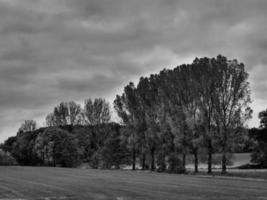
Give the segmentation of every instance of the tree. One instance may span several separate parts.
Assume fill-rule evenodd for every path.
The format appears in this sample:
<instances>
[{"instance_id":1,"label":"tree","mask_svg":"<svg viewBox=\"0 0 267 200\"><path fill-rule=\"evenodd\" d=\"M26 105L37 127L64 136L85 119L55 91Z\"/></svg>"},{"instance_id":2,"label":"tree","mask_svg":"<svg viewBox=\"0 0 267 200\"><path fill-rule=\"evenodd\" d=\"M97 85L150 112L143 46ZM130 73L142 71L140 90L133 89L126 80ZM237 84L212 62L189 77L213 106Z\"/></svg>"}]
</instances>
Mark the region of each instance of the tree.
<instances>
[{"instance_id":1,"label":"tree","mask_svg":"<svg viewBox=\"0 0 267 200\"><path fill-rule=\"evenodd\" d=\"M50 113L46 118L46 122L47 126L56 126L73 125L77 125L82 123L82 111L80 105L74 102L75 101L71 101L69 102L62 102L57 106L54 109L53 113Z\"/></svg>"},{"instance_id":2,"label":"tree","mask_svg":"<svg viewBox=\"0 0 267 200\"><path fill-rule=\"evenodd\" d=\"M25 120L19 129L19 132L30 132L36 130L36 125L37 127L36 123L37 125L36 121L32 120Z\"/></svg>"},{"instance_id":3,"label":"tree","mask_svg":"<svg viewBox=\"0 0 267 200\"><path fill-rule=\"evenodd\" d=\"M14 145L17 139L17 138L16 136L12 136L10 137L6 140L5 141L3 145L0 147L6 152L7 152L11 153L13 149L13 145Z\"/></svg>"},{"instance_id":4,"label":"tree","mask_svg":"<svg viewBox=\"0 0 267 200\"><path fill-rule=\"evenodd\" d=\"M183 171L185 171L186 161L186 155L190 152L194 154L195 158L196 168L195 168L197 172L198 160L198 151L201 141L201 136L197 130L196 130L200 123L201 119L200 115L199 102L199 96L197 92L196 81L194 80L194 76L193 72L192 65L182 65L177 67L173 70L164 70L160 72L159 96L160 94L161 98L163 110L163 117L162 119L163 123L161 126L161 131L163 131L164 123L168 125L170 128L174 141L170 143L171 147L174 143L176 147L172 147L172 152L179 150L175 153L176 155L179 151L182 155L182 163ZM181 166L176 166L180 168L181 170Z\"/></svg>"},{"instance_id":5,"label":"tree","mask_svg":"<svg viewBox=\"0 0 267 200\"><path fill-rule=\"evenodd\" d=\"M46 126L50 127L55 126L59 126L61 123L58 121L57 120L54 114L55 113L51 113L47 115L45 121L46 119Z\"/></svg>"},{"instance_id":6,"label":"tree","mask_svg":"<svg viewBox=\"0 0 267 200\"><path fill-rule=\"evenodd\" d=\"M260 128L266 128L267 126L267 109L263 111L262 110L259 114L260 122Z\"/></svg>"},{"instance_id":7,"label":"tree","mask_svg":"<svg viewBox=\"0 0 267 200\"><path fill-rule=\"evenodd\" d=\"M202 117L200 106L200 96L198 93L197 81L195 79L194 69L192 65L181 65L173 70L171 81L175 83L173 94L177 94L176 101L177 108L179 112L176 112L176 115L181 115L176 117L180 121L179 125L181 134L178 135L178 141L182 147L183 159L183 165L184 171L186 164L186 155L189 151L194 155L195 159L195 172L198 172L198 152L201 145L201 134L200 128L203 122Z\"/></svg>"},{"instance_id":8,"label":"tree","mask_svg":"<svg viewBox=\"0 0 267 200\"><path fill-rule=\"evenodd\" d=\"M21 132L18 134L17 135L15 140L11 139L13 140L11 147L11 152L10 150L11 155L15 158L19 165L37 165L41 163L41 161L38 157L35 151L33 151L34 143L35 145L35 140L38 135L39 131L43 130L41 129L37 129L37 130L30 132Z\"/></svg>"},{"instance_id":9,"label":"tree","mask_svg":"<svg viewBox=\"0 0 267 200\"><path fill-rule=\"evenodd\" d=\"M41 159L42 160L44 164L49 165L55 166L59 165L63 167L71 167L75 166L79 162L78 157L77 146L76 142L73 137L70 133L62 129L55 127L49 127L39 134L38 135L35 142L34 150L37 154L40 160Z\"/></svg>"},{"instance_id":10,"label":"tree","mask_svg":"<svg viewBox=\"0 0 267 200\"><path fill-rule=\"evenodd\" d=\"M208 155L208 173L212 173L212 156L214 152L214 144L216 143L216 139L215 135L216 131L216 126L214 118L214 112L213 95L215 95L216 88L215 85L215 80L214 73L216 72L216 68L212 66L209 58L204 57L199 59L197 58L193 61L192 66L193 77L195 88L196 94L194 95L198 96L198 106L200 113L200 117L203 121L202 126L203 124L203 138L204 146L206 147Z\"/></svg>"},{"instance_id":11,"label":"tree","mask_svg":"<svg viewBox=\"0 0 267 200\"><path fill-rule=\"evenodd\" d=\"M7 152L3 151L0 147L0 166L12 165L16 165L17 163L16 161L9 152Z\"/></svg>"},{"instance_id":12,"label":"tree","mask_svg":"<svg viewBox=\"0 0 267 200\"><path fill-rule=\"evenodd\" d=\"M222 173L226 173L226 155L229 151L232 143L231 141L235 136L235 131L238 127L242 127L246 121L250 118L252 112L249 106L250 101L250 92L248 78L248 74L245 70L244 65L245 64L239 63L235 60L227 60L227 58L219 55L215 60L215 58L211 59L211 64L216 70L214 74L214 82L216 89L216 91L213 96L212 95L215 110L215 114L214 116L217 124L217 128L220 140L222 151Z\"/></svg>"},{"instance_id":13,"label":"tree","mask_svg":"<svg viewBox=\"0 0 267 200\"><path fill-rule=\"evenodd\" d=\"M251 161L259 165L259 167L263 167L266 168L267 166L267 118L267 109L265 110L260 112L259 115L260 123L260 127L258 128L253 128L249 130L249 134L250 136L254 141L253 153L251 155Z\"/></svg>"},{"instance_id":14,"label":"tree","mask_svg":"<svg viewBox=\"0 0 267 200\"><path fill-rule=\"evenodd\" d=\"M109 132L108 136L105 140L103 146L99 152L100 158L103 164L102 163L102 168L108 168L114 167L119 170L121 164L129 164L129 153L126 147L126 145L122 140L121 134L119 129L120 127L115 125L114 129Z\"/></svg>"},{"instance_id":15,"label":"tree","mask_svg":"<svg viewBox=\"0 0 267 200\"><path fill-rule=\"evenodd\" d=\"M258 129L256 128L252 128L254 129L250 129L249 134L250 132L250 137L254 139L255 143L252 154L251 155L251 161L252 163L256 163L260 168L266 168L267 166L267 128L262 128Z\"/></svg>"},{"instance_id":16,"label":"tree","mask_svg":"<svg viewBox=\"0 0 267 200\"><path fill-rule=\"evenodd\" d=\"M144 126L144 121L141 119L144 119L144 115L143 115L138 94L136 88L132 82L130 82L124 89L124 93L120 96L121 95L117 95L115 100L114 101L114 107L117 112L118 116L122 119L122 124L125 125L124 133L123 135L128 147L129 148L132 155L132 169L135 170L136 160L136 156L137 152L136 151L138 147L138 143L140 138L138 134L142 126Z\"/></svg>"},{"instance_id":17,"label":"tree","mask_svg":"<svg viewBox=\"0 0 267 200\"><path fill-rule=\"evenodd\" d=\"M164 103L161 98L160 91L160 75L152 75L148 78L141 77L137 87L137 91L139 98L139 103L138 108L143 111L139 113L143 116L138 118L145 122L144 124L141 136L144 137L144 141L150 155L151 160L150 165L150 169L153 171L156 167L155 162L156 164L156 157L158 153L161 153L162 158L160 159L164 160L165 154L163 144L164 139L163 135L165 132L165 130L161 130L162 120L165 114L164 109ZM159 150L162 151L163 152L159 152Z\"/></svg>"},{"instance_id":18,"label":"tree","mask_svg":"<svg viewBox=\"0 0 267 200\"><path fill-rule=\"evenodd\" d=\"M111 118L110 114L110 110L108 102L105 101L105 99L99 98L93 101L90 99L85 100L85 103L83 112L85 119L85 123L88 124L93 125L110 122L110 118Z\"/></svg>"}]
</instances>

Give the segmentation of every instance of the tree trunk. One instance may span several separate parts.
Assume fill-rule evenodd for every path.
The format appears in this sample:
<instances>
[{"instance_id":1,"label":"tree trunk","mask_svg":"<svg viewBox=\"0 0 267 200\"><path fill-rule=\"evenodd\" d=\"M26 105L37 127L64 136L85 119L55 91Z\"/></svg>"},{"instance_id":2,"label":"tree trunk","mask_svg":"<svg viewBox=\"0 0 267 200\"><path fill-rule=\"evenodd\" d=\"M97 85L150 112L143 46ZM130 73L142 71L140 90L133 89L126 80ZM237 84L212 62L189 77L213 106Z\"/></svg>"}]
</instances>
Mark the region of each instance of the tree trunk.
<instances>
[{"instance_id":1,"label":"tree trunk","mask_svg":"<svg viewBox=\"0 0 267 200\"><path fill-rule=\"evenodd\" d=\"M55 148L53 148L53 167L56 167L56 161Z\"/></svg>"},{"instance_id":2,"label":"tree trunk","mask_svg":"<svg viewBox=\"0 0 267 200\"><path fill-rule=\"evenodd\" d=\"M135 170L136 168L136 151L137 150L133 149L132 156L132 170Z\"/></svg>"},{"instance_id":3,"label":"tree trunk","mask_svg":"<svg viewBox=\"0 0 267 200\"><path fill-rule=\"evenodd\" d=\"M211 174L212 172L212 152L213 154L212 150L212 146L209 141L208 150L208 174Z\"/></svg>"},{"instance_id":4,"label":"tree trunk","mask_svg":"<svg viewBox=\"0 0 267 200\"><path fill-rule=\"evenodd\" d=\"M145 167L146 163L146 154L144 153L142 157L142 170L145 170L146 166Z\"/></svg>"},{"instance_id":5,"label":"tree trunk","mask_svg":"<svg viewBox=\"0 0 267 200\"><path fill-rule=\"evenodd\" d=\"M42 164L40 165L44 166L45 164L45 153L43 151L42 156Z\"/></svg>"},{"instance_id":6,"label":"tree trunk","mask_svg":"<svg viewBox=\"0 0 267 200\"><path fill-rule=\"evenodd\" d=\"M183 152L184 150L183 155L182 166L183 164L182 168L183 166L183 171L186 172L186 154L187 148L186 150L187 146L186 139L186 134L184 130L183 135L183 148L184 148Z\"/></svg>"},{"instance_id":7,"label":"tree trunk","mask_svg":"<svg viewBox=\"0 0 267 200\"><path fill-rule=\"evenodd\" d=\"M225 174L226 172L226 162L227 158L226 160L226 155L224 151L222 154L222 174Z\"/></svg>"},{"instance_id":8,"label":"tree trunk","mask_svg":"<svg viewBox=\"0 0 267 200\"><path fill-rule=\"evenodd\" d=\"M173 135L171 133L171 144L170 149L171 153L175 153L176 151L174 139L175 139Z\"/></svg>"},{"instance_id":9,"label":"tree trunk","mask_svg":"<svg viewBox=\"0 0 267 200\"><path fill-rule=\"evenodd\" d=\"M195 150L194 153L194 163L195 173L198 173L198 150Z\"/></svg>"},{"instance_id":10,"label":"tree trunk","mask_svg":"<svg viewBox=\"0 0 267 200\"><path fill-rule=\"evenodd\" d=\"M56 160L54 155L53 160L53 167L56 167Z\"/></svg>"},{"instance_id":11,"label":"tree trunk","mask_svg":"<svg viewBox=\"0 0 267 200\"><path fill-rule=\"evenodd\" d=\"M226 172L226 159L227 161L226 154L227 149L226 151L227 139L226 130L224 130L223 135L223 145L222 160L222 172L220 173L225 174Z\"/></svg>"},{"instance_id":12,"label":"tree trunk","mask_svg":"<svg viewBox=\"0 0 267 200\"><path fill-rule=\"evenodd\" d=\"M155 169L155 150L153 149L151 149L151 171L154 171Z\"/></svg>"},{"instance_id":13,"label":"tree trunk","mask_svg":"<svg viewBox=\"0 0 267 200\"><path fill-rule=\"evenodd\" d=\"M183 153L182 163L183 171L186 172L186 153Z\"/></svg>"}]
</instances>

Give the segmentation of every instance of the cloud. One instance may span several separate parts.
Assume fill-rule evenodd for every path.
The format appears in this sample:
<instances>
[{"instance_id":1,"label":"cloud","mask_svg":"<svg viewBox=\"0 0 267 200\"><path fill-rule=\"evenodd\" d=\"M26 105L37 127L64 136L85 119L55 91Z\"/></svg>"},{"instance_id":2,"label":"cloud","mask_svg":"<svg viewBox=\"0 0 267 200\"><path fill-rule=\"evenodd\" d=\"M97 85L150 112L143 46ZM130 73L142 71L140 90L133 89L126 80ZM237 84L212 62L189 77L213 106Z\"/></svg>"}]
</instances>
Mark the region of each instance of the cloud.
<instances>
[{"instance_id":1,"label":"cloud","mask_svg":"<svg viewBox=\"0 0 267 200\"><path fill-rule=\"evenodd\" d=\"M267 2L263 0L202 0L144 0L140 1L124 0L24 0L0 0L0 107L1 111L0 122L0 139L4 139L10 135L14 135L23 118L36 119L42 124L42 120L60 100L75 100L81 102L86 98L102 96L112 101L116 94L121 92L124 86L130 81L137 81L139 77L154 73L164 68L170 68L185 62L191 62L194 57L224 55L230 58L236 58L240 61L245 63L249 72L254 102L252 106L256 112L250 126L258 125L257 113L266 108L265 101L267 94L267 85L265 75L267 71L267 40L266 17Z\"/></svg>"}]
</instances>

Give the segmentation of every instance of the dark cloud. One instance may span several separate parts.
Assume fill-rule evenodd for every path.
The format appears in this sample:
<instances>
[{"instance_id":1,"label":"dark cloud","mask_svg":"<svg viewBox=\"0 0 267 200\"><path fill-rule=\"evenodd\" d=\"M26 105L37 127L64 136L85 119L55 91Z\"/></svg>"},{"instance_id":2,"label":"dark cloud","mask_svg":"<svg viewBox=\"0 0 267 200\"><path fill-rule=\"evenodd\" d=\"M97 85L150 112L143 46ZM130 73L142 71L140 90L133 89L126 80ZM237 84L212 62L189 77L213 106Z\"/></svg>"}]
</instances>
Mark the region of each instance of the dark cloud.
<instances>
[{"instance_id":1,"label":"dark cloud","mask_svg":"<svg viewBox=\"0 0 267 200\"><path fill-rule=\"evenodd\" d=\"M191 62L194 57L224 55L230 58L236 58L240 61L245 63L250 74L250 79L254 101L252 105L255 111L255 116L250 125L257 125L257 112L265 108L264 101L267 95L267 84L265 76L267 69L267 28L267 4L266 0L202 0L144 0L140 1L124 0L41 0L0 0L0 110L0 140L15 133L23 119L38 119L40 126L46 114L50 112L55 104L62 100L76 100L81 102L86 98L100 96L112 101L115 95L120 92L129 81L137 81L140 76L156 72L163 68L173 67L184 62Z\"/></svg>"}]
</instances>

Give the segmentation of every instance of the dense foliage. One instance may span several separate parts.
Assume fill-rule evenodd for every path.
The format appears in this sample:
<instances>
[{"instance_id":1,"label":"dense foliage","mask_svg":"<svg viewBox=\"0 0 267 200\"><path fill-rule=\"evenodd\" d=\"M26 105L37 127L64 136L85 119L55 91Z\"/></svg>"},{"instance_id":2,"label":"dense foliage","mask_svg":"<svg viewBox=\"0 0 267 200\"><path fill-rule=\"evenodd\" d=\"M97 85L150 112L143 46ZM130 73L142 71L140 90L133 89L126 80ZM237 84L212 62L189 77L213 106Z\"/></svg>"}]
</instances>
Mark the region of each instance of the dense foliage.
<instances>
[{"instance_id":1,"label":"dense foliage","mask_svg":"<svg viewBox=\"0 0 267 200\"><path fill-rule=\"evenodd\" d=\"M72 167L78 166L81 162L87 162L93 168L110 168L114 166L118 168L120 165L128 163L126 146L122 144L121 133L121 126L114 123L110 123L106 124L102 124L93 126L75 126L69 125L57 127L53 127L41 128L34 131L20 133L15 137L11 137L7 139L2 148L6 151L10 152L13 157L17 160L18 164L23 165L53 166Z\"/></svg>"},{"instance_id":2,"label":"dense foliage","mask_svg":"<svg viewBox=\"0 0 267 200\"><path fill-rule=\"evenodd\" d=\"M259 165L259 167L266 168L267 168L267 128L257 129L258 128L254 128L250 130L251 137L255 139L256 144L253 150L251 162Z\"/></svg>"},{"instance_id":3,"label":"dense foliage","mask_svg":"<svg viewBox=\"0 0 267 200\"><path fill-rule=\"evenodd\" d=\"M13 156L9 154L11 153L1 150L0 148L0 166L3 165L16 165L17 163L14 157L11 157Z\"/></svg>"},{"instance_id":4,"label":"dense foliage","mask_svg":"<svg viewBox=\"0 0 267 200\"><path fill-rule=\"evenodd\" d=\"M252 162L257 164L258 166L263 168L267 168L267 110L265 110L259 113L260 122L260 126L258 129L256 128L251 129L250 132L250 136L254 139L255 143L252 155L252 159L251 160Z\"/></svg>"},{"instance_id":5,"label":"dense foliage","mask_svg":"<svg viewBox=\"0 0 267 200\"><path fill-rule=\"evenodd\" d=\"M190 153L195 156L195 171L198 171L198 154L205 149L208 161L208 172L211 173L212 167L212 157L213 153L217 152L222 154L222 172L226 172L227 154L231 152L239 132L251 116L251 110L249 106L250 100L250 92L248 78L248 74L245 70L244 65L235 60L228 60L224 57L219 55L215 58L196 58L192 64L184 65L179 66L172 70L164 70L149 77L141 77L137 86L130 82L125 88L122 95L117 95L114 102L115 108L124 125L128 130L128 144L132 153L133 170L135 168L136 154L138 153L144 161L146 154L149 154L151 171L155 169L155 161L157 160L159 168L165 169L165 161L167 159L169 168L174 171L185 171L186 161L186 156Z\"/></svg>"}]
</instances>

